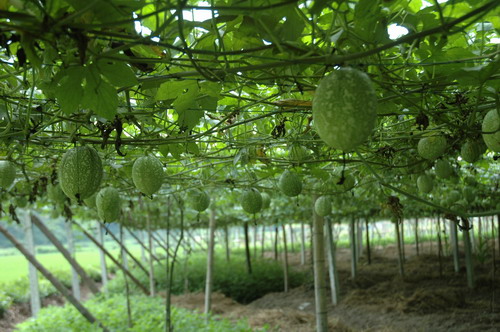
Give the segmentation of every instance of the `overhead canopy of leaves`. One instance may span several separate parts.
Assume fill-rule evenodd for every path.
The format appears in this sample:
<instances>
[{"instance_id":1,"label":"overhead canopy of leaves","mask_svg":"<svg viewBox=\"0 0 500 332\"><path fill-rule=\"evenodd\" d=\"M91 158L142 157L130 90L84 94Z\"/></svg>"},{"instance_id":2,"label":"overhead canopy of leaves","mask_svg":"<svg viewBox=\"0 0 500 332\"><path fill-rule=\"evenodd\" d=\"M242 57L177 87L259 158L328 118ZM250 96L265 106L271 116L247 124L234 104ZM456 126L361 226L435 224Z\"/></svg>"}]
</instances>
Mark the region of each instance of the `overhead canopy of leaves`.
<instances>
[{"instance_id":1,"label":"overhead canopy of leaves","mask_svg":"<svg viewBox=\"0 0 500 332\"><path fill-rule=\"evenodd\" d=\"M416 1L403 0L315 1L274 0L158 1L6 1L0 2L0 159L12 160L23 174L10 194L17 197L28 197L32 203L42 196L47 182L58 183L54 171L63 153L76 145L93 145L103 159L106 175L103 185L113 185L137 207L141 202L130 178L133 160L148 153L159 157L166 170L166 179L157 200L197 187L216 188L210 195L215 202L235 203L233 189L254 187L277 195L276 182L283 169L293 167L307 182L303 195L313 194L314 185L335 176L336 184L342 186L345 172L356 176L356 187L346 193L333 188L334 210L349 211L349 197L364 197L372 203L358 206L368 214L381 207L392 194L408 198L407 206L416 211L423 206L450 212L457 212L434 199L433 193L423 196L417 192L416 176L433 171L433 161L422 159L417 152L417 143L422 137L442 135L448 143L443 158L450 162L456 173L452 179L441 179L445 193L454 190L462 178L471 175L477 178L480 198L474 210L493 210L498 199L498 154L484 148L478 161L470 165L460 159L460 148L467 140L477 140L482 146L481 123L485 114L493 109L499 110L500 66L499 42L500 18L499 2L494 0ZM355 152L346 154L325 145L315 131L311 111L311 102L319 80L332 71L347 65L367 73L375 86L378 102L377 126L367 141ZM299 161L287 157L291 146L307 152L307 157Z\"/></svg>"}]
</instances>

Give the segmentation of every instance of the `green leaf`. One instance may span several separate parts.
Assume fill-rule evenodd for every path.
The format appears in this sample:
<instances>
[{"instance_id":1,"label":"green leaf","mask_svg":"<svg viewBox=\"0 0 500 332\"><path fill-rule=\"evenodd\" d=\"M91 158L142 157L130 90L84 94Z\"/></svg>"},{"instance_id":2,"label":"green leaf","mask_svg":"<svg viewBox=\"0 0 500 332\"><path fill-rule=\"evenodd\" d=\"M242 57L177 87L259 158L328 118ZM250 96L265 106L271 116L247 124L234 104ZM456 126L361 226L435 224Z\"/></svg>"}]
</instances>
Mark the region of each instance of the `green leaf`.
<instances>
[{"instance_id":1,"label":"green leaf","mask_svg":"<svg viewBox=\"0 0 500 332\"><path fill-rule=\"evenodd\" d=\"M200 155L200 151L196 143L192 142L188 142L187 144L186 142L186 150L187 152L192 154L196 156Z\"/></svg>"},{"instance_id":2,"label":"green leaf","mask_svg":"<svg viewBox=\"0 0 500 332\"><path fill-rule=\"evenodd\" d=\"M201 110L203 110L213 112L217 110L218 100L218 98L208 96L204 96L198 99L198 104Z\"/></svg>"},{"instance_id":3,"label":"green leaf","mask_svg":"<svg viewBox=\"0 0 500 332\"><path fill-rule=\"evenodd\" d=\"M311 14L316 15L320 14L323 9L328 6L331 2L330 0L315 0L312 7L310 10Z\"/></svg>"},{"instance_id":4,"label":"green leaf","mask_svg":"<svg viewBox=\"0 0 500 332\"><path fill-rule=\"evenodd\" d=\"M98 69L103 76L113 85L119 87L128 87L136 85L138 82L136 77L133 71L129 66L122 62L116 61L110 61L102 60L97 63Z\"/></svg>"},{"instance_id":5,"label":"green leaf","mask_svg":"<svg viewBox=\"0 0 500 332\"><path fill-rule=\"evenodd\" d=\"M206 94L212 97L219 98L221 89L222 89L222 85L221 83L213 82L204 82L200 84L200 91L202 94Z\"/></svg>"},{"instance_id":6,"label":"green leaf","mask_svg":"<svg viewBox=\"0 0 500 332\"><path fill-rule=\"evenodd\" d=\"M176 143L172 143L168 145L169 147L169 152L175 159L180 160L181 158L181 154L184 150L183 145Z\"/></svg>"},{"instance_id":7,"label":"green leaf","mask_svg":"<svg viewBox=\"0 0 500 332\"><path fill-rule=\"evenodd\" d=\"M172 104L175 110L178 115L178 121L179 127L183 130L189 130L198 124L200 120L204 113L203 111L199 109L199 106L197 102L197 98L199 94L199 89L198 85L196 81L185 81L183 85L184 90L180 93Z\"/></svg>"},{"instance_id":8,"label":"green leaf","mask_svg":"<svg viewBox=\"0 0 500 332\"><path fill-rule=\"evenodd\" d=\"M118 101L118 97L116 89L111 85L103 80L101 78L96 69L92 68L89 68L86 78L86 85L84 91L84 96L82 102L84 106L94 111L97 115L109 120L113 119L117 113Z\"/></svg>"},{"instance_id":9,"label":"green leaf","mask_svg":"<svg viewBox=\"0 0 500 332\"><path fill-rule=\"evenodd\" d=\"M284 40L293 41L300 39L302 35L302 31L303 31L305 27L305 23L303 19L297 14L294 8L289 8L291 9L287 11L286 20L282 27L282 31L281 35Z\"/></svg>"},{"instance_id":10,"label":"green leaf","mask_svg":"<svg viewBox=\"0 0 500 332\"><path fill-rule=\"evenodd\" d=\"M84 71L83 67L70 67L65 71L66 75L61 80L55 92L55 96L58 102L61 109L64 113L69 115L77 111L83 97L83 90L82 83L84 76Z\"/></svg>"},{"instance_id":11,"label":"green leaf","mask_svg":"<svg viewBox=\"0 0 500 332\"><path fill-rule=\"evenodd\" d=\"M387 29L386 24L382 27L379 21L380 15L380 6L378 0L360 0L355 8L355 30L358 35L362 38L367 41L373 41L374 37L380 38L381 33L380 29Z\"/></svg>"},{"instance_id":12,"label":"green leaf","mask_svg":"<svg viewBox=\"0 0 500 332\"><path fill-rule=\"evenodd\" d=\"M160 145L158 148L160 153L165 157L168 157L169 152L170 148L169 150L169 144L163 144L165 145Z\"/></svg>"},{"instance_id":13,"label":"green leaf","mask_svg":"<svg viewBox=\"0 0 500 332\"><path fill-rule=\"evenodd\" d=\"M157 91L155 99L158 100L171 100L176 98L181 95L189 89L193 89L193 82L196 86L196 89L198 89L196 81L185 80L180 81L171 81L161 84Z\"/></svg>"}]
</instances>

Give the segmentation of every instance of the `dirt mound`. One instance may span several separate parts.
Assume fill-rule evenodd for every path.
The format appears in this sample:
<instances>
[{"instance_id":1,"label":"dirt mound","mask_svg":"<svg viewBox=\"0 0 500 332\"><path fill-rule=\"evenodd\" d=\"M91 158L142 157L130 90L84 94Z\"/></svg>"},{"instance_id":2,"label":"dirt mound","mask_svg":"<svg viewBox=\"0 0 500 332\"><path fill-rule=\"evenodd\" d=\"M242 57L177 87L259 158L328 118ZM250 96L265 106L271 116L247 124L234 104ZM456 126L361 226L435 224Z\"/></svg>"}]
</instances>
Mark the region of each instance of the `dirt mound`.
<instances>
[{"instance_id":1,"label":"dirt mound","mask_svg":"<svg viewBox=\"0 0 500 332\"><path fill-rule=\"evenodd\" d=\"M285 308L304 311L313 310L314 304L314 291L307 287L304 286L293 289L286 293L282 292L271 293L267 294L261 298L254 301L248 305L249 307L262 309L266 309Z\"/></svg>"},{"instance_id":2,"label":"dirt mound","mask_svg":"<svg viewBox=\"0 0 500 332\"><path fill-rule=\"evenodd\" d=\"M304 311L289 309L255 309L248 307L241 309L241 311L235 311L230 316L235 318L242 317L248 317L248 323L252 328L256 328L266 326L273 327L276 331L299 332L316 332L316 319L314 313L302 312ZM333 318L328 321L328 331L351 332L352 330L348 328L339 321Z\"/></svg>"},{"instance_id":3,"label":"dirt mound","mask_svg":"<svg viewBox=\"0 0 500 332\"><path fill-rule=\"evenodd\" d=\"M292 290L288 293L275 293L269 294L247 306L242 305L227 297L220 293L213 293L212 298L212 312L221 317L236 321L240 320L244 317L252 328L260 328L267 326L277 331L298 332L314 332L316 323L313 308L314 297L310 298L312 295L306 288L302 287L297 289ZM190 293L188 294L172 296L172 304L179 307L202 312L204 308L204 293ZM333 318L329 320L329 331L348 332L352 331L335 319ZM295 309L296 306L305 310Z\"/></svg>"},{"instance_id":4,"label":"dirt mound","mask_svg":"<svg viewBox=\"0 0 500 332\"><path fill-rule=\"evenodd\" d=\"M414 312L421 314L426 314L450 310L462 307L465 305L465 297L462 290L454 288L443 288L432 290L424 289L417 289L411 297L399 304L399 308L403 313Z\"/></svg>"},{"instance_id":5,"label":"dirt mound","mask_svg":"<svg viewBox=\"0 0 500 332\"><path fill-rule=\"evenodd\" d=\"M172 296L172 305L181 307L186 309L193 310L200 312L204 312L204 301L205 297L204 293L187 293L189 294L177 295ZM211 298L212 302L211 310L213 314L220 315L233 311L238 308L244 306L227 297L223 294L219 293L213 293Z\"/></svg>"}]
</instances>

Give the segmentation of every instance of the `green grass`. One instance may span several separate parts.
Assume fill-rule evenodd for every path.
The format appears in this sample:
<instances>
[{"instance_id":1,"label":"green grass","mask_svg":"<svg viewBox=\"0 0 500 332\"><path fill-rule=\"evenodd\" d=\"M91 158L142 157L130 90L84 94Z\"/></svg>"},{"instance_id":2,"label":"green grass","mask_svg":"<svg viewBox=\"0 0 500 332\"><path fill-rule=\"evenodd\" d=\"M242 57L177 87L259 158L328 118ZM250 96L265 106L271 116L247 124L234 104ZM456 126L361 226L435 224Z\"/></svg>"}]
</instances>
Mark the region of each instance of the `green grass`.
<instances>
[{"instance_id":1,"label":"green grass","mask_svg":"<svg viewBox=\"0 0 500 332\"><path fill-rule=\"evenodd\" d=\"M22 255L18 254L16 255L6 255L0 256L0 266L2 267L2 271L0 274L0 283L12 281L28 275L28 262ZM55 252L51 253L47 253L37 254L36 257L39 260L41 264L49 270L70 270L70 265L63 256L62 254ZM95 249L94 250L90 249L83 251L77 251L76 258L80 265L85 269L99 266L100 262L99 252ZM131 245L127 247L132 254L138 259L140 260L140 249L139 245ZM119 249L111 249L110 252L116 258L118 258ZM107 263L109 267L113 264L107 257Z\"/></svg>"}]
</instances>

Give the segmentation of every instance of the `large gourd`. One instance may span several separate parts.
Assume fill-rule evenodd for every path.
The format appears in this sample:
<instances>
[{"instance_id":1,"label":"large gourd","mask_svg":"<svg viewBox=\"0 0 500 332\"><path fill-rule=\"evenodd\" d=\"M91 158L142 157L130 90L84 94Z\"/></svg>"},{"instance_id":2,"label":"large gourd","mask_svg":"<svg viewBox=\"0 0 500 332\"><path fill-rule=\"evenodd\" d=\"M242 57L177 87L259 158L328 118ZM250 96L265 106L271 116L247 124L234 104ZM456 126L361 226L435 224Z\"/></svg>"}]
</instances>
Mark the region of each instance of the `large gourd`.
<instances>
[{"instance_id":1,"label":"large gourd","mask_svg":"<svg viewBox=\"0 0 500 332\"><path fill-rule=\"evenodd\" d=\"M210 198L206 192L199 189L195 189L189 193L191 204L193 208L194 209L199 212L203 212L204 211L209 207L210 203Z\"/></svg>"},{"instance_id":2,"label":"large gourd","mask_svg":"<svg viewBox=\"0 0 500 332\"><path fill-rule=\"evenodd\" d=\"M482 124L482 130L483 134L482 135L483 139L487 146L490 150L496 152L500 152L500 115L498 110L495 109L488 112L484 118Z\"/></svg>"},{"instance_id":3,"label":"large gourd","mask_svg":"<svg viewBox=\"0 0 500 332\"><path fill-rule=\"evenodd\" d=\"M96 206L99 217L105 222L113 222L119 219L121 208L121 199L118 190L112 187L106 187L99 191L96 197Z\"/></svg>"},{"instance_id":4,"label":"large gourd","mask_svg":"<svg viewBox=\"0 0 500 332\"><path fill-rule=\"evenodd\" d=\"M453 169L449 162L441 159L436 161L435 166L435 172L437 177L445 179L450 177L453 173Z\"/></svg>"},{"instance_id":5,"label":"large gourd","mask_svg":"<svg viewBox=\"0 0 500 332\"><path fill-rule=\"evenodd\" d=\"M244 191L241 196L240 202L242 207L244 211L254 214L260 212L262 208L262 197L260 193L257 189L252 188Z\"/></svg>"},{"instance_id":6,"label":"large gourd","mask_svg":"<svg viewBox=\"0 0 500 332\"><path fill-rule=\"evenodd\" d=\"M262 194L261 192L262 202L262 209L266 209L270 207L271 199L268 193L263 192Z\"/></svg>"},{"instance_id":7,"label":"large gourd","mask_svg":"<svg viewBox=\"0 0 500 332\"><path fill-rule=\"evenodd\" d=\"M278 186L281 191L286 195L290 197L294 197L299 195L302 190L302 182L300 178L296 173L285 170L280 177L278 182Z\"/></svg>"},{"instance_id":8,"label":"large gourd","mask_svg":"<svg viewBox=\"0 0 500 332\"><path fill-rule=\"evenodd\" d=\"M330 215L332 211L332 202L330 197L328 196L320 196L316 201L314 207L316 214L322 217L324 217Z\"/></svg>"},{"instance_id":9,"label":"large gourd","mask_svg":"<svg viewBox=\"0 0 500 332\"><path fill-rule=\"evenodd\" d=\"M476 162L479 158L481 156L480 147L478 143L473 141L468 141L462 145L461 150L461 158L467 162L472 163Z\"/></svg>"},{"instance_id":10,"label":"large gourd","mask_svg":"<svg viewBox=\"0 0 500 332\"><path fill-rule=\"evenodd\" d=\"M5 160L1 160L3 161L0 161L0 188L7 189L11 186L15 179L16 175L16 169L13 163L9 161Z\"/></svg>"},{"instance_id":11,"label":"large gourd","mask_svg":"<svg viewBox=\"0 0 500 332\"><path fill-rule=\"evenodd\" d=\"M64 154L59 167L59 181L61 188L66 195L72 199L82 200L89 197L97 191L101 183L103 175L103 169L101 160L97 152L94 148L86 146L81 146L69 150Z\"/></svg>"},{"instance_id":12,"label":"large gourd","mask_svg":"<svg viewBox=\"0 0 500 332\"><path fill-rule=\"evenodd\" d=\"M420 192L424 193L428 193L432 191L433 187L433 181L431 177L429 175L423 174L424 175L420 175L417 180L417 186Z\"/></svg>"},{"instance_id":13,"label":"large gourd","mask_svg":"<svg viewBox=\"0 0 500 332\"><path fill-rule=\"evenodd\" d=\"M434 160L442 156L446 150L447 144L446 138L442 136L428 136L430 137L425 137L419 140L417 147L418 153L422 158L430 160Z\"/></svg>"},{"instance_id":14,"label":"large gourd","mask_svg":"<svg viewBox=\"0 0 500 332\"><path fill-rule=\"evenodd\" d=\"M370 78L364 73L356 69L350 68L342 68L333 72L321 80L316 90L312 105L313 118L315 127L321 139L328 145L334 148L347 152L351 151L366 140L371 133L376 123L377 109L377 97Z\"/></svg>"},{"instance_id":15,"label":"large gourd","mask_svg":"<svg viewBox=\"0 0 500 332\"><path fill-rule=\"evenodd\" d=\"M150 196L157 192L161 187L163 180L164 175L162 163L156 157L152 156L144 156L138 158L134 163L132 170L132 178L136 188L144 194Z\"/></svg>"}]
</instances>

